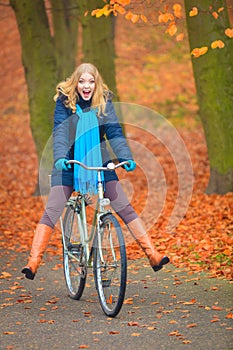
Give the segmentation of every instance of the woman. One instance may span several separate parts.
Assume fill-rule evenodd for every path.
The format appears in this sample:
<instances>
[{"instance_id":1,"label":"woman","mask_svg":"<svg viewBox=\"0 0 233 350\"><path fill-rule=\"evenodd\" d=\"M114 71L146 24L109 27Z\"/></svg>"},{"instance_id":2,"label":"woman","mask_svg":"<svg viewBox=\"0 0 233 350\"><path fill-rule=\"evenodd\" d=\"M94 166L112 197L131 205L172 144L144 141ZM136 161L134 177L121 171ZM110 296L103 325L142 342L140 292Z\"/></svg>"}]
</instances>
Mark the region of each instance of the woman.
<instances>
[{"instance_id":1,"label":"woman","mask_svg":"<svg viewBox=\"0 0 233 350\"><path fill-rule=\"evenodd\" d=\"M84 157L90 162L89 166L95 166L94 162L101 162L105 165L111 161L106 145L105 138L109 141L112 149L119 161L129 161L124 167L126 171L132 171L137 167L123 134L111 100L112 94L104 83L96 67L88 63L82 63L67 80L59 83L56 87L54 121L53 135L54 143L54 164L52 175L51 189L45 211L35 231L27 266L22 271L28 279L33 280L51 236L53 229L74 189L86 193L93 187L93 178L86 179L87 173L82 174L79 169L66 163L70 159L77 159L84 162ZM111 205L127 226L136 241L146 254L154 271L158 271L169 262L169 258L158 253L154 248L150 238L147 234L142 222L135 212L122 189L115 172L104 172L105 188L105 196L110 199Z\"/></svg>"}]
</instances>

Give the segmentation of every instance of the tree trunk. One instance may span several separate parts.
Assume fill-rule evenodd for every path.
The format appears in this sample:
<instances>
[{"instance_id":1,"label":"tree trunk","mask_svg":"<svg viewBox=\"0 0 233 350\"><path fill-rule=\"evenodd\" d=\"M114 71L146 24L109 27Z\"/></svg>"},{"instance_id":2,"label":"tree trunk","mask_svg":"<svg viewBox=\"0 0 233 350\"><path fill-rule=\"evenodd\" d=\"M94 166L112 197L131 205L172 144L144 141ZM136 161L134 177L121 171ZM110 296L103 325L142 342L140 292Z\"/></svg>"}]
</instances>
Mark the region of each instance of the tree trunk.
<instances>
[{"instance_id":1,"label":"tree trunk","mask_svg":"<svg viewBox=\"0 0 233 350\"><path fill-rule=\"evenodd\" d=\"M211 0L185 0L185 5L187 25L189 37L189 41L191 49L208 45L209 49L206 54L197 58L192 58L193 69L200 109L200 114L205 134L207 144L210 166L210 177L208 186L206 190L207 193L217 193L222 194L233 191L233 118L232 114L233 98L233 44L232 39L227 38L224 33L224 28L229 27L228 14L225 0L219 0L216 10L221 7L225 7L223 11L219 13L219 18L215 19L209 12L210 7L215 3ZM225 49L211 49L210 44L216 40L222 40L225 44ZM193 17L189 17L189 12L194 6L198 8L199 14Z\"/></svg>"},{"instance_id":2,"label":"tree trunk","mask_svg":"<svg viewBox=\"0 0 233 350\"><path fill-rule=\"evenodd\" d=\"M78 9L77 4L78 0L51 0L52 8L52 15L50 18L52 21L52 27L50 28L45 6L43 0L10 0L10 3L15 13L21 40L22 58L28 90L30 118L30 123L33 137L36 147L39 161L44 148L52 132L54 104L53 97L55 93L56 84L61 80L65 79L71 74L75 67L77 50L77 34L78 22L77 13ZM39 195L39 184L37 183L34 195Z\"/></svg>"},{"instance_id":3,"label":"tree trunk","mask_svg":"<svg viewBox=\"0 0 233 350\"><path fill-rule=\"evenodd\" d=\"M52 8L52 17L54 36L54 45L57 68L58 79L59 81L64 80L71 75L75 68L76 64L77 49L78 17L78 0L51 0Z\"/></svg>"},{"instance_id":4,"label":"tree trunk","mask_svg":"<svg viewBox=\"0 0 233 350\"><path fill-rule=\"evenodd\" d=\"M14 10L20 34L22 53L22 58L28 90L29 102L30 120L31 128L37 151L39 160L45 145L51 133L52 125L52 113L54 104L52 99L55 91L54 88L57 81L56 64L53 45L50 34L49 25L44 6L44 2L40 0L23 0L19 1L15 0L10 0L10 3Z\"/></svg>"},{"instance_id":5,"label":"tree trunk","mask_svg":"<svg viewBox=\"0 0 233 350\"><path fill-rule=\"evenodd\" d=\"M103 5L103 0L88 0L90 1L80 0L81 16L87 10L89 10L89 15L81 17L82 25L82 38L83 42L82 44L84 60L87 62L93 63L98 69L103 77L104 80L108 86L114 93L116 99L118 99L117 94L116 82L115 73L115 57L114 34L114 18L111 14L107 17L104 16L100 18L92 17L90 13L94 9Z\"/></svg>"}]
</instances>

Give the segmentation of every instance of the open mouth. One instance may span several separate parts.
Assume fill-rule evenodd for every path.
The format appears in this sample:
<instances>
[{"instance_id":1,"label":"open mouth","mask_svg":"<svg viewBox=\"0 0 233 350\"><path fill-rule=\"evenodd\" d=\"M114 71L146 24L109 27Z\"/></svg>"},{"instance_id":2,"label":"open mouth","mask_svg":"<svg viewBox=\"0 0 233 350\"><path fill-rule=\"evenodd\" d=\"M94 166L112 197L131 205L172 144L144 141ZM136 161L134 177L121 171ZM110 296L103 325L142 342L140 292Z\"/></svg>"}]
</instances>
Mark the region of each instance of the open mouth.
<instances>
[{"instance_id":1,"label":"open mouth","mask_svg":"<svg viewBox=\"0 0 233 350\"><path fill-rule=\"evenodd\" d=\"M83 91L83 97L86 99L90 97L91 93L91 91L89 90L87 91Z\"/></svg>"}]
</instances>

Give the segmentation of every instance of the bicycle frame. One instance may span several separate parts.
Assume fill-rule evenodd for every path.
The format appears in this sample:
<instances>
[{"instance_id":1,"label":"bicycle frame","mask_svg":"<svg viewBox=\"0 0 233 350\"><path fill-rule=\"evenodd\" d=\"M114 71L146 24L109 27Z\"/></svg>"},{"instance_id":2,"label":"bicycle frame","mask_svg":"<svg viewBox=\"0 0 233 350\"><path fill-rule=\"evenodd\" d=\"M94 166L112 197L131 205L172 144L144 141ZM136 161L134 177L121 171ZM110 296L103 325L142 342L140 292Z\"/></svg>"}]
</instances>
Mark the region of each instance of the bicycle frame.
<instances>
[{"instance_id":1,"label":"bicycle frame","mask_svg":"<svg viewBox=\"0 0 233 350\"><path fill-rule=\"evenodd\" d=\"M98 175L97 192L97 199L91 225L91 228L87 219L86 205L88 205L88 199L85 194L79 194L75 197L71 197L67 202L68 207L64 219L64 226L62 216L60 217L63 245L63 264L66 282L70 297L76 300L80 299L85 288L86 278L88 273L87 268L93 268L93 273L100 303L103 310L107 316L114 317L118 314L123 304L125 294L127 273L127 260L126 251L123 234L119 223L112 211L105 207L110 204L110 199L104 197L104 191L101 173L102 170L113 170L127 163L127 161L116 164L110 163L105 167L89 167L77 161L73 160L68 163L75 163L89 170L96 170Z\"/></svg>"},{"instance_id":2,"label":"bicycle frame","mask_svg":"<svg viewBox=\"0 0 233 350\"><path fill-rule=\"evenodd\" d=\"M98 182L97 186L98 192L98 197L94 214L90 233L88 233L88 227L86 215L86 207L85 198L83 195L79 195L79 197L72 197L68 200L67 205L77 206L77 215L80 234L81 239L81 243L85 250L86 256L86 267L92 267L92 257L94 238L95 234L95 230L97 227L97 233L99 245L101 241L100 236L101 229L100 225L102 216L108 213L111 213L111 210L107 210L105 207L110 204L110 200L104 197L103 183L101 177L101 170L112 170L107 168L102 167L94 168L85 168L92 170L97 170L98 176ZM60 222L62 233L62 237L64 249L67 254L73 258L77 260L77 258L67 249L64 237L64 233L63 220L61 215L60 217ZM104 261L102 253L102 249L100 245L98 247L100 253L100 257L102 261ZM80 162L70 161L70 163L77 163L81 164ZM91 249L90 246L90 242L92 242ZM122 164L127 162L123 162ZM77 202L79 199L79 203Z\"/></svg>"}]
</instances>

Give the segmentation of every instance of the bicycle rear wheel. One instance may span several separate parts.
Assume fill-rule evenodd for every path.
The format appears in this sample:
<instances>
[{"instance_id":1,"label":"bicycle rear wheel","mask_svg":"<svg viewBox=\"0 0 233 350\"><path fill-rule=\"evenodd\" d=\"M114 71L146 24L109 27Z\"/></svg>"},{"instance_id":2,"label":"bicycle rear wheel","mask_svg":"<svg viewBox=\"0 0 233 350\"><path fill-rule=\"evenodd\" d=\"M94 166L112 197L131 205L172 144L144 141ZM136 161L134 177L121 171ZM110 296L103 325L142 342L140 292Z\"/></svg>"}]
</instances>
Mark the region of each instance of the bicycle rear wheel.
<instances>
[{"instance_id":1,"label":"bicycle rear wheel","mask_svg":"<svg viewBox=\"0 0 233 350\"><path fill-rule=\"evenodd\" d=\"M93 264L94 270L95 283L98 293L99 300L102 308L105 314L110 317L115 317L121 309L124 299L126 287L127 271L127 264L126 251L123 234L119 222L112 214L107 214L102 220L101 229L101 241L97 243L97 247L95 247L94 262Z\"/></svg>"},{"instance_id":2,"label":"bicycle rear wheel","mask_svg":"<svg viewBox=\"0 0 233 350\"><path fill-rule=\"evenodd\" d=\"M66 211L64 219L63 256L63 266L66 283L70 298L77 300L81 298L83 291L85 287L87 272L85 251L81 243L80 232L78 222L78 215L73 206L69 206Z\"/></svg>"}]
</instances>

